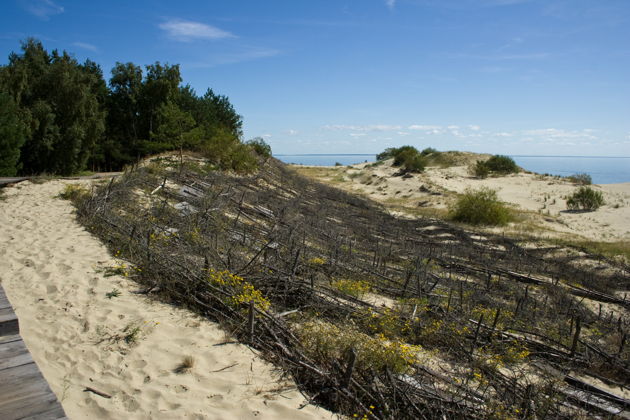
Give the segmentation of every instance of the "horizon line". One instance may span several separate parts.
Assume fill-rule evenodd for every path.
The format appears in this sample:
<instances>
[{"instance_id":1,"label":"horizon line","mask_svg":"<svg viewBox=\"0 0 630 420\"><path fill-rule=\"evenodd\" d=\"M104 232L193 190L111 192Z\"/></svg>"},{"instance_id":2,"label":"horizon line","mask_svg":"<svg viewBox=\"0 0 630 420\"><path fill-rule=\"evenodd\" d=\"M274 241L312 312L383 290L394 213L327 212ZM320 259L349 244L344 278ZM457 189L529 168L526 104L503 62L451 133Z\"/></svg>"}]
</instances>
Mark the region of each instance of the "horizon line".
<instances>
[{"instance_id":1,"label":"horizon line","mask_svg":"<svg viewBox=\"0 0 630 420\"><path fill-rule=\"evenodd\" d=\"M507 156L514 157L552 157L575 158L623 158L625 159L630 158L630 156L607 156L585 155L525 155L507 154ZM371 156L373 155L375 156L379 153L322 153L292 154L284 153L282 154L271 154L274 156ZM481 152L478 154L487 154ZM478 153L476 152L470 152L473 153Z\"/></svg>"}]
</instances>

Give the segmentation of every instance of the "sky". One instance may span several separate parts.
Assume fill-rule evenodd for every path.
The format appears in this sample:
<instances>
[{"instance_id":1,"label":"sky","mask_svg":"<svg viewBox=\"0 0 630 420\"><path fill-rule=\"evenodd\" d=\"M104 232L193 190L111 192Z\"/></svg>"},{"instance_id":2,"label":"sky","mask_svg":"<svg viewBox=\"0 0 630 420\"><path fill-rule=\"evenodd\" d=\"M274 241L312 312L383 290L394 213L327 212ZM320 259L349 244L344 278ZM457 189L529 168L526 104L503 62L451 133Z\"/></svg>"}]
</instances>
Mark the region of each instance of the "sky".
<instances>
[{"instance_id":1,"label":"sky","mask_svg":"<svg viewBox=\"0 0 630 420\"><path fill-rule=\"evenodd\" d=\"M275 154L320 153L377 153L386 148L409 144L417 147L521 155L630 156L630 0L266 0L164 1L2 0L0 7L0 64L7 64L9 53L19 51L21 39L37 37L47 49L69 50L80 62L88 58L100 64L107 80L115 62L132 62L141 66L157 61L180 65L183 79L202 95L208 87L228 97L244 120L244 138L263 137L272 147Z\"/></svg>"}]
</instances>

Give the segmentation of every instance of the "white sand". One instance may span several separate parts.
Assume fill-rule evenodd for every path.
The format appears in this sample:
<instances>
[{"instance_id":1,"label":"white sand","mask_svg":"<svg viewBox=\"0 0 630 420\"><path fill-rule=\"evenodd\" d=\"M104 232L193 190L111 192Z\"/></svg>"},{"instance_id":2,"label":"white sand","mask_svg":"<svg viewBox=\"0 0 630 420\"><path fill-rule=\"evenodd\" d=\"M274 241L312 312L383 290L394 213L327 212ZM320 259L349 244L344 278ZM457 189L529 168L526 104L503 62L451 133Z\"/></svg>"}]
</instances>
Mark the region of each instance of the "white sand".
<instances>
[{"instance_id":1,"label":"white sand","mask_svg":"<svg viewBox=\"0 0 630 420\"><path fill-rule=\"evenodd\" d=\"M225 334L216 324L199 318L184 310L150 300L133 292L138 289L134 283L118 276L106 277L99 270L117 263L102 244L76 222L71 204L55 197L67 182L53 181L38 185L26 182L5 190L5 201L0 200L0 280L19 318L21 333L32 355L71 419L335 419L331 413L310 405L298 410L305 400L290 381L281 381L271 365L261 360L252 349L240 344L220 344L226 340ZM141 327L137 342L133 345L116 338L127 334L123 330L135 326ZM176 369L186 355L194 356L195 365L189 373L175 373ZM111 400L85 391L86 385L111 395ZM120 296L109 299L104 296L115 288L121 292Z\"/></svg>"}]
</instances>

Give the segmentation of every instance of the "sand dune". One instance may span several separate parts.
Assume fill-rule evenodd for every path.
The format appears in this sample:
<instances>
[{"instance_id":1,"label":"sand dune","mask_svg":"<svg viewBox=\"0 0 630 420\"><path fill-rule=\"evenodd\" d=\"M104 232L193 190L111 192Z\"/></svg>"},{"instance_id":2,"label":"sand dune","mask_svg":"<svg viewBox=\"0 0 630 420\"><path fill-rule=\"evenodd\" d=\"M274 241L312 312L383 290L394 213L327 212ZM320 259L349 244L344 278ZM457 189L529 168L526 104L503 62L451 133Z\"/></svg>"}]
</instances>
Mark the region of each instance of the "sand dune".
<instances>
[{"instance_id":1,"label":"sand dune","mask_svg":"<svg viewBox=\"0 0 630 420\"><path fill-rule=\"evenodd\" d=\"M381 165L358 164L351 167L314 167L294 166L297 171L326 182L332 182L335 186L351 192L359 193L399 211L393 211L403 217L419 213L431 215L432 210L444 216L450 203L454 201L457 193L462 193L468 188L476 189L486 187L496 190L499 198L527 215L532 223L526 224L519 222L505 228L509 234L524 228L528 233L546 237L566 236L605 241L630 241L630 183L595 185L591 187L602 192L606 203L595 212L568 212L565 198L574 192L577 186L566 180L555 177L526 173L482 179L477 179L469 175L467 166L455 166L447 168L429 167L425 172L407 177L395 176L399 169L391 166L391 160Z\"/></svg>"},{"instance_id":2,"label":"sand dune","mask_svg":"<svg viewBox=\"0 0 630 420\"><path fill-rule=\"evenodd\" d=\"M233 343L216 324L199 318L184 310L151 300L135 293L137 285L122 276L105 276L105 269L120 263L110 256L106 248L76 222L70 203L55 197L68 181L52 181L42 184L23 183L5 190L5 199L0 201L0 280L19 318L23 338L45 377L71 419L292 419L337 418L329 412L311 405L298 409L306 401L292 382L280 379L278 373L246 346ZM186 355L195 358L191 371L177 373L177 369ZM86 385L110 395L110 399L85 391ZM121 292L119 296L106 297L115 289Z\"/></svg>"}]
</instances>

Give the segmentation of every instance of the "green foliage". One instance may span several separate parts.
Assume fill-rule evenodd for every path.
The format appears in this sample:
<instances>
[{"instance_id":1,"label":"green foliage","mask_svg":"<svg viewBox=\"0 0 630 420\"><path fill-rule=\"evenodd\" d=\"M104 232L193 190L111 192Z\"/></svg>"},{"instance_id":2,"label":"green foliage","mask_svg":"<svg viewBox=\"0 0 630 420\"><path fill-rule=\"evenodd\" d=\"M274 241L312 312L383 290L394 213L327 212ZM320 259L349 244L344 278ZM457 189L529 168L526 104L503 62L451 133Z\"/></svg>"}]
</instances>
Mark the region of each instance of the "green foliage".
<instances>
[{"instance_id":1,"label":"green foliage","mask_svg":"<svg viewBox=\"0 0 630 420\"><path fill-rule=\"evenodd\" d=\"M568 180L573 183L579 185L591 185L592 183L592 179L590 175L586 173L578 173L567 177L567 181Z\"/></svg>"},{"instance_id":2,"label":"green foliage","mask_svg":"<svg viewBox=\"0 0 630 420\"><path fill-rule=\"evenodd\" d=\"M491 173L503 174L518 173L519 169L513 159L507 156L499 155L494 155L485 162L485 164Z\"/></svg>"},{"instance_id":3,"label":"green foliage","mask_svg":"<svg viewBox=\"0 0 630 420\"><path fill-rule=\"evenodd\" d=\"M305 352L316 360L345 359L351 348L357 353L356 363L356 370L363 372L375 371L380 372L388 370L396 374L405 373L414 364L418 361L417 353L421 350L419 346L413 346L397 340L387 340L382 334L375 338L362 333L351 327L342 327L322 321L309 321L297 327L297 332Z\"/></svg>"},{"instance_id":4,"label":"green foliage","mask_svg":"<svg viewBox=\"0 0 630 420\"><path fill-rule=\"evenodd\" d=\"M332 285L334 288L344 293L356 298L360 298L366 293L370 291L371 287L369 282L360 280L340 279L333 282Z\"/></svg>"},{"instance_id":5,"label":"green foliage","mask_svg":"<svg viewBox=\"0 0 630 420\"><path fill-rule=\"evenodd\" d=\"M376 155L376 159L377 161L381 161L392 158L395 154L398 149L396 148L387 148L382 152Z\"/></svg>"},{"instance_id":6,"label":"green foliage","mask_svg":"<svg viewBox=\"0 0 630 420\"><path fill-rule=\"evenodd\" d=\"M271 147L266 143L262 137L256 137L246 142L246 143L259 157L267 158L271 157L272 153Z\"/></svg>"},{"instance_id":7,"label":"green foliage","mask_svg":"<svg viewBox=\"0 0 630 420\"><path fill-rule=\"evenodd\" d=\"M38 40L28 39L22 46L22 54L11 53L8 63L2 70L2 81L3 89L10 94L18 107L22 122L27 128L25 142L21 150L22 173L31 174L46 172L67 175L84 169L104 130L104 114L103 104L99 102L99 92L102 93L102 77L99 81L100 69L92 62L88 61L82 66L69 53L54 51L49 54Z\"/></svg>"},{"instance_id":8,"label":"green foliage","mask_svg":"<svg viewBox=\"0 0 630 420\"><path fill-rule=\"evenodd\" d=\"M377 160L383 160L391 158L394 158L393 166L401 166L403 172L422 172L426 165L426 161L423 155L413 146L403 146L398 148L389 148L377 155Z\"/></svg>"},{"instance_id":9,"label":"green foliage","mask_svg":"<svg viewBox=\"0 0 630 420\"><path fill-rule=\"evenodd\" d=\"M469 173L480 179L486 178L491 174L499 174L503 175L513 173L518 173L519 169L513 159L507 156L498 155L494 155L486 161L478 161L469 167Z\"/></svg>"},{"instance_id":10,"label":"green foliage","mask_svg":"<svg viewBox=\"0 0 630 420\"><path fill-rule=\"evenodd\" d=\"M404 172L422 172L425 167L425 160L423 156L414 148L409 148L411 149L406 149L396 154L394 158L394 166L402 166Z\"/></svg>"},{"instance_id":11,"label":"green foliage","mask_svg":"<svg viewBox=\"0 0 630 420\"><path fill-rule=\"evenodd\" d=\"M25 128L19 116L19 109L11 97L4 92L0 92L0 176L15 176L19 169L20 149L25 140Z\"/></svg>"},{"instance_id":12,"label":"green foliage","mask_svg":"<svg viewBox=\"0 0 630 420\"><path fill-rule=\"evenodd\" d=\"M487 178L490 173L490 170L486 164L482 161L476 161L476 163L472 166L471 173L478 178L484 179Z\"/></svg>"},{"instance_id":13,"label":"green foliage","mask_svg":"<svg viewBox=\"0 0 630 420\"><path fill-rule=\"evenodd\" d=\"M158 146L151 153L158 153L162 151L167 150L179 149L180 151L185 148L189 149L193 149L197 147L201 137L201 131L195 128L195 122L192 116L188 113L182 110L174 103L169 101L165 103L159 108L157 121L159 123L157 132L154 135ZM149 144L156 143L156 142L146 142ZM158 149L163 147L163 150Z\"/></svg>"},{"instance_id":14,"label":"green foliage","mask_svg":"<svg viewBox=\"0 0 630 420\"><path fill-rule=\"evenodd\" d=\"M477 225L504 225L511 220L511 215L509 209L498 199L496 191L488 188L482 188L478 190L467 189L450 210L450 216L452 220Z\"/></svg>"},{"instance_id":15,"label":"green foliage","mask_svg":"<svg viewBox=\"0 0 630 420\"><path fill-rule=\"evenodd\" d=\"M134 64L117 62L112 70L108 88L99 65L89 60L80 65L68 52L46 51L41 42L29 38L23 45L21 54L11 53L8 64L0 68L0 174L30 174L45 173L67 175L86 170L117 170L149 154L173 150L212 150L224 167L249 170L256 167L256 156L248 152L270 153L268 146L263 141L245 149L240 140L242 133L242 120L226 96L216 94L209 88L203 96L198 96L189 85L180 86L182 81L179 65L162 64L158 62L142 67ZM217 152L226 142L226 133L229 138L227 150Z\"/></svg>"},{"instance_id":16,"label":"green foliage","mask_svg":"<svg viewBox=\"0 0 630 420\"><path fill-rule=\"evenodd\" d=\"M114 288L112 291L108 292L107 292L105 296L109 299L111 299L115 297L119 297L121 294L121 293L118 289Z\"/></svg>"},{"instance_id":17,"label":"green foliage","mask_svg":"<svg viewBox=\"0 0 630 420\"><path fill-rule=\"evenodd\" d=\"M424 149L419 153L423 156L427 156L433 154L437 154L441 153L436 149L431 147L429 147Z\"/></svg>"},{"instance_id":18,"label":"green foliage","mask_svg":"<svg viewBox=\"0 0 630 420\"><path fill-rule=\"evenodd\" d=\"M570 210L577 210L594 211L604 204L604 199L602 193L586 186L582 186L575 192L567 198L567 208Z\"/></svg>"},{"instance_id":19,"label":"green foliage","mask_svg":"<svg viewBox=\"0 0 630 420\"><path fill-rule=\"evenodd\" d=\"M89 193L83 186L75 184L67 184L59 195L60 198L73 201L77 200L84 197Z\"/></svg>"}]
</instances>

